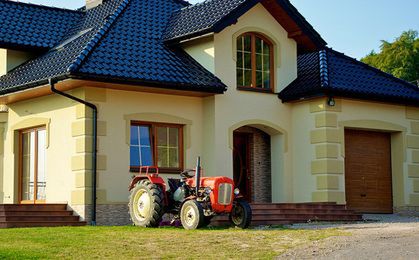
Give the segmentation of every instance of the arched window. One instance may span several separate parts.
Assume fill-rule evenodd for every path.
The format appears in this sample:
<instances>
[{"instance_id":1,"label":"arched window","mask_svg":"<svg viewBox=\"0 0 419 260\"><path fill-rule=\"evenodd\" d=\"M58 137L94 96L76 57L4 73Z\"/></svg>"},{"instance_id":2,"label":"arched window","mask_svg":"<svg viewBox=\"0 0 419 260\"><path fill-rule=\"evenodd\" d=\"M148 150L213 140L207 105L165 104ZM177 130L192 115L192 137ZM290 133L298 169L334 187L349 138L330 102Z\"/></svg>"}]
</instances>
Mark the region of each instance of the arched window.
<instances>
[{"instance_id":1,"label":"arched window","mask_svg":"<svg viewBox=\"0 0 419 260\"><path fill-rule=\"evenodd\" d=\"M237 87L242 88L249 88L272 91L273 89L273 46L269 40L261 35L256 33L247 33L240 35L237 39L237 64L236 68L237 82Z\"/></svg>"}]
</instances>

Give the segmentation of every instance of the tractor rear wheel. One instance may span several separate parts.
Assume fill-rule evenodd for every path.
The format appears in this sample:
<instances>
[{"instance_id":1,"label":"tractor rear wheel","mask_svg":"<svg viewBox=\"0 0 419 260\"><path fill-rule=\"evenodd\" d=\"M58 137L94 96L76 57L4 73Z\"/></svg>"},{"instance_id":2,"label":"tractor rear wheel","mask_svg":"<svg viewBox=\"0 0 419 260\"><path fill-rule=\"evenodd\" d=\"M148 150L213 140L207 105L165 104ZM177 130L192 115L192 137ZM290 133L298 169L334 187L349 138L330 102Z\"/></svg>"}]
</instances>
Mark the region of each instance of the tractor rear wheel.
<instances>
[{"instance_id":1,"label":"tractor rear wheel","mask_svg":"<svg viewBox=\"0 0 419 260\"><path fill-rule=\"evenodd\" d=\"M147 227L156 227L160 224L163 214L163 199L164 197L163 192L160 187L152 183L148 180L141 180L132 190L129 199L129 211L131 219L136 226Z\"/></svg>"},{"instance_id":2,"label":"tractor rear wheel","mask_svg":"<svg viewBox=\"0 0 419 260\"><path fill-rule=\"evenodd\" d=\"M234 202L232 210L229 216L229 219L232 224L236 227L242 228L244 229L249 227L252 219L252 211L250 206L246 201L242 200L236 200Z\"/></svg>"},{"instance_id":3,"label":"tractor rear wheel","mask_svg":"<svg viewBox=\"0 0 419 260\"><path fill-rule=\"evenodd\" d=\"M195 200L187 200L182 206L181 210L180 215L182 226L186 229L190 230L193 229L197 229L203 226L204 224L204 218L205 218L202 206Z\"/></svg>"}]
</instances>

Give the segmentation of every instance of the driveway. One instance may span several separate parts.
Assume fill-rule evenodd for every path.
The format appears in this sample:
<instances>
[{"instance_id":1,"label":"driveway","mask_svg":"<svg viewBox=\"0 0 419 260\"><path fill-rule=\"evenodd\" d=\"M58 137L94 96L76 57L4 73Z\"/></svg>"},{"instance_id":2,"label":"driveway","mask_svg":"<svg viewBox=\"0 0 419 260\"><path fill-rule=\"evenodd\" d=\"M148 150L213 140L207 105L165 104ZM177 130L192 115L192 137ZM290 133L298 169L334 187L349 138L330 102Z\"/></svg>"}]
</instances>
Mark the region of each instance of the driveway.
<instances>
[{"instance_id":1,"label":"driveway","mask_svg":"<svg viewBox=\"0 0 419 260\"><path fill-rule=\"evenodd\" d=\"M360 260L361 259L419 259L419 217L404 217L396 215L365 215L364 219L370 220L362 223L350 224L322 225L318 224L314 225L310 224L294 225L289 228L304 229L314 229L337 228L349 233L347 236L334 237L307 245L288 251L279 257L279 259L352 259Z\"/></svg>"}]
</instances>

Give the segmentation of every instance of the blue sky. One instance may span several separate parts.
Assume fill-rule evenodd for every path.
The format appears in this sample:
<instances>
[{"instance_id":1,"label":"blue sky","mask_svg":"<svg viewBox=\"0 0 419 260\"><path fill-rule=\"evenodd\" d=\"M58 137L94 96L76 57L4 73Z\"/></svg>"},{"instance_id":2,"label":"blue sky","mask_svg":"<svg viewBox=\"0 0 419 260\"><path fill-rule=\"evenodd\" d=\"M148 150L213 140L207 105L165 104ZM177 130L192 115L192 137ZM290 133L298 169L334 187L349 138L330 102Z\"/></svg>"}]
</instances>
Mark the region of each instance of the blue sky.
<instances>
[{"instance_id":1,"label":"blue sky","mask_svg":"<svg viewBox=\"0 0 419 260\"><path fill-rule=\"evenodd\" d=\"M401 0L397 1L391 0L290 0L328 43L330 47L359 59L367 54L373 49L379 50L380 40L392 41L404 31L410 29L419 30L419 0ZM46 5L51 5L73 9L80 7L85 3L85 0L23 0L20 2L28 2ZM190 0L191 3L203 2L198 0Z\"/></svg>"}]
</instances>

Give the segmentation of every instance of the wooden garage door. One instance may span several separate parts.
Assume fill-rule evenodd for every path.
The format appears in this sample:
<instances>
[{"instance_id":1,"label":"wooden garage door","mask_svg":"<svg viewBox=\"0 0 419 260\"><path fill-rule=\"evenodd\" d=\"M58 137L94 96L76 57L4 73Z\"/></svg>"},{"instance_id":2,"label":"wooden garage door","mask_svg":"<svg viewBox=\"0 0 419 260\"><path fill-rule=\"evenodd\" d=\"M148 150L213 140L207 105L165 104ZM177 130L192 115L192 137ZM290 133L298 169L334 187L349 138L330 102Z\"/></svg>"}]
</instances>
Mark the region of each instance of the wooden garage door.
<instances>
[{"instance_id":1,"label":"wooden garage door","mask_svg":"<svg viewBox=\"0 0 419 260\"><path fill-rule=\"evenodd\" d=\"M353 130L345 130L345 174L346 196L347 204L349 208L363 213L392 213L393 209L392 194L391 155L391 137L389 133L376 132Z\"/></svg>"}]
</instances>

